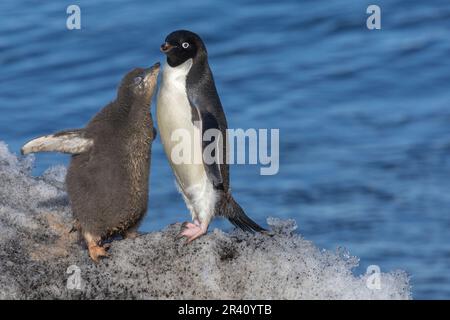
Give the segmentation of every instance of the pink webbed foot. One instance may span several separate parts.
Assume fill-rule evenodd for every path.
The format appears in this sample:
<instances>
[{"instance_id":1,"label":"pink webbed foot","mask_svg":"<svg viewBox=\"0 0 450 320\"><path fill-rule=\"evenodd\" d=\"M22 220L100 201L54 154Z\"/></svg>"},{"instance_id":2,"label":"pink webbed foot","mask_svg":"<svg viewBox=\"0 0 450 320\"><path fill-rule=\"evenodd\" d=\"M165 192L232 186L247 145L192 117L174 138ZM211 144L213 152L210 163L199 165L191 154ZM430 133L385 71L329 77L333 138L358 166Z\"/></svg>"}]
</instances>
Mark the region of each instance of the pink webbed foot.
<instances>
[{"instance_id":1,"label":"pink webbed foot","mask_svg":"<svg viewBox=\"0 0 450 320\"><path fill-rule=\"evenodd\" d=\"M181 230L177 237L177 238L186 237L187 240L186 243L189 243L207 233L208 225L201 223L196 219L193 223L187 222L183 223Z\"/></svg>"}]
</instances>

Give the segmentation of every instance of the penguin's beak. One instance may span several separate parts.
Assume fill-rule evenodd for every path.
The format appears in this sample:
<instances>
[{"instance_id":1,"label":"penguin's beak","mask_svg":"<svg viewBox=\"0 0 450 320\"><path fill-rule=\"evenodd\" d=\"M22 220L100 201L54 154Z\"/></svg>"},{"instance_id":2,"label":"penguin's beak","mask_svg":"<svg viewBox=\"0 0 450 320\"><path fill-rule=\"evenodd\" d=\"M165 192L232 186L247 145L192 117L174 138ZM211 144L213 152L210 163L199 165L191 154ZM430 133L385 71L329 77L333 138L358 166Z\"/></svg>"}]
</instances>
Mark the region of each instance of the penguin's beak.
<instances>
[{"instance_id":1,"label":"penguin's beak","mask_svg":"<svg viewBox=\"0 0 450 320\"><path fill-rule=\"evenodd\" d=\"M159 70L160 66L160 62L156 62L153 66L147 69L147 70L152 71L154 71Z\"/></svg>"},{"instance_id":2,"label":"penguin's beak","mask_svg":"<svg viewBox=\"0 0 450 320\"><path fill-rule=\"evenodd\" d=\"M167 53L175 47L176 46L174 46L167 42L166 42L161 45L160 49L163 53Z\"/></svg>"},{"instance_id":3,"label":"penguin's beak","mask_svg":"<svg viewBox=\"0 0 450 320\"><path fill-rule=\"evenodd\" d=\"M156 62L152 67L144 69L143 76L144 79L156 72L158 72L160 68L160 62Z\"/></svg>"}]
</instances>

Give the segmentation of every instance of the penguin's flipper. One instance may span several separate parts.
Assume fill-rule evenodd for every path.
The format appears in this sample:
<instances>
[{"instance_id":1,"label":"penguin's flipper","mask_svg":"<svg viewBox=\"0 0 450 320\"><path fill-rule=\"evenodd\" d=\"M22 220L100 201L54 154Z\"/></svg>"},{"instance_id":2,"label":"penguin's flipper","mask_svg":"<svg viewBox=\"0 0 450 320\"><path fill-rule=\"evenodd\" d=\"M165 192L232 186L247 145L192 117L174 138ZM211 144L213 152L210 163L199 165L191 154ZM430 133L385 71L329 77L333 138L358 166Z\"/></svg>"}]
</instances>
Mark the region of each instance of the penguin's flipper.
<instances>
[{"instance_id":1,"label":"penguin's flipper","mask_svg":"<svg viewBox=\"0 0 450 320\"><path fill-rule=\"evenodd\" d=\"M204 161L204 164L208 178L213 183L214 187L219 189L223 189L223 182L222 171L220 165L224 163L220 159L220 155L216 152L222 152L223 137L220 132L219 125L217 120L212 113L205 110L201 110L198 108L194 108L198 113L198 119L201 123L202 141L202 156L206 148L211 148L212 152L205 154L210 156L214 159L208 159L208 161ZM220 135L216 136L213 134L214 139L211 143L212 138L209 142L204 140L205 134L209 129L215 130Z\"/></svg>"},{"instance_id":2,"label":"penguin's flipper","mask_svg":"<svg viewBox=\"0 0 450 320\"><path fill-rule=\"evenodd\" d=\"M22 155L38 152L60 152L72 154L79 154L88 151L93 146L94 140L86 137L84 129L77 129L75 130L70 130L59 132L55 134L43 136L32 140L27 143L21 148Z\"/></svg>"}]
</instances>

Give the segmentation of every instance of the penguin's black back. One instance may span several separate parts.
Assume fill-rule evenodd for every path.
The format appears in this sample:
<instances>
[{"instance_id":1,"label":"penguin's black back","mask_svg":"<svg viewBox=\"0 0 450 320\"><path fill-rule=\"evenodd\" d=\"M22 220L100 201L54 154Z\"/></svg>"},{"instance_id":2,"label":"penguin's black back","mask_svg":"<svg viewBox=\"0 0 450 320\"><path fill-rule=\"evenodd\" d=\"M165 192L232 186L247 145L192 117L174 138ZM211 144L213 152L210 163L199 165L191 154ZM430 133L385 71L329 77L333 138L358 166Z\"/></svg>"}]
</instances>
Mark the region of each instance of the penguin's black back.
<instances>
[{"instance_id":1,"label":"penguin's black back","mask_svg":"<svg viewBox=\"0 0 450 320\"><path fill-rule=\"evenodd\" d=\"M212 72L211 71L206 57L202 57L196 61L194 58L193 64L187 76L186 83L186 89L190 101L196 101L196 105L202 106L202 108L213 116L217 122L222 135L222 137L227 137L226 131L228 127L227 122L219 96L215 84ZM223 146L222 154L224 155L224 163L220 165L220 169L222 178L222 186L224 191L228 193L229 187L229 168L228 161L225 161L228 156L225 142Z\"/></svg>"}]
</instances>

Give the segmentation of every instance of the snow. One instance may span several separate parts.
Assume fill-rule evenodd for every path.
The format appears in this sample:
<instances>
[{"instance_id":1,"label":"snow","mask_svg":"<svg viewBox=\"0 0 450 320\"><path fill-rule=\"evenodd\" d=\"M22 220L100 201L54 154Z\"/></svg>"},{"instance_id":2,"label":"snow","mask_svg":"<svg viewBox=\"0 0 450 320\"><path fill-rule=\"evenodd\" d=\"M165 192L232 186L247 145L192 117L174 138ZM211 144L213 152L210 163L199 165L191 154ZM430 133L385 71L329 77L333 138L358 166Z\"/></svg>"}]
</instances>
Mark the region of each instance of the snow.
<instances>
[{"instance_id":1,"label":"snow","mask_svg":"<svg viewBox=\"0 0 450 320\"><path fill-rule=\"evenodd\" d=\"M5 143L0 142L0 299L116 299L120 298L173 299L411 299L411 293L408 276L403 270L379 274L379 289L368 285L368 275L356 276L351 272L360 262L343 249L336 252L320 249L299 234L295 220L267 219L272 234L248 234L237 230L229 233L216 229L188 246L175 238L181 225L173 224L160 231L145 234L133 240L118 240L113 242L110 250L111 256L97 265L90 261L86 250L75 233L69 233L72 223L70 207L64 188L65 166L51 167L40 177L30 176L34 157L18 157L10 152ZM67 289L67 279L71 276L65 271L73 265L80 269L80 289Z\"/></svg>"}]
</instances>

